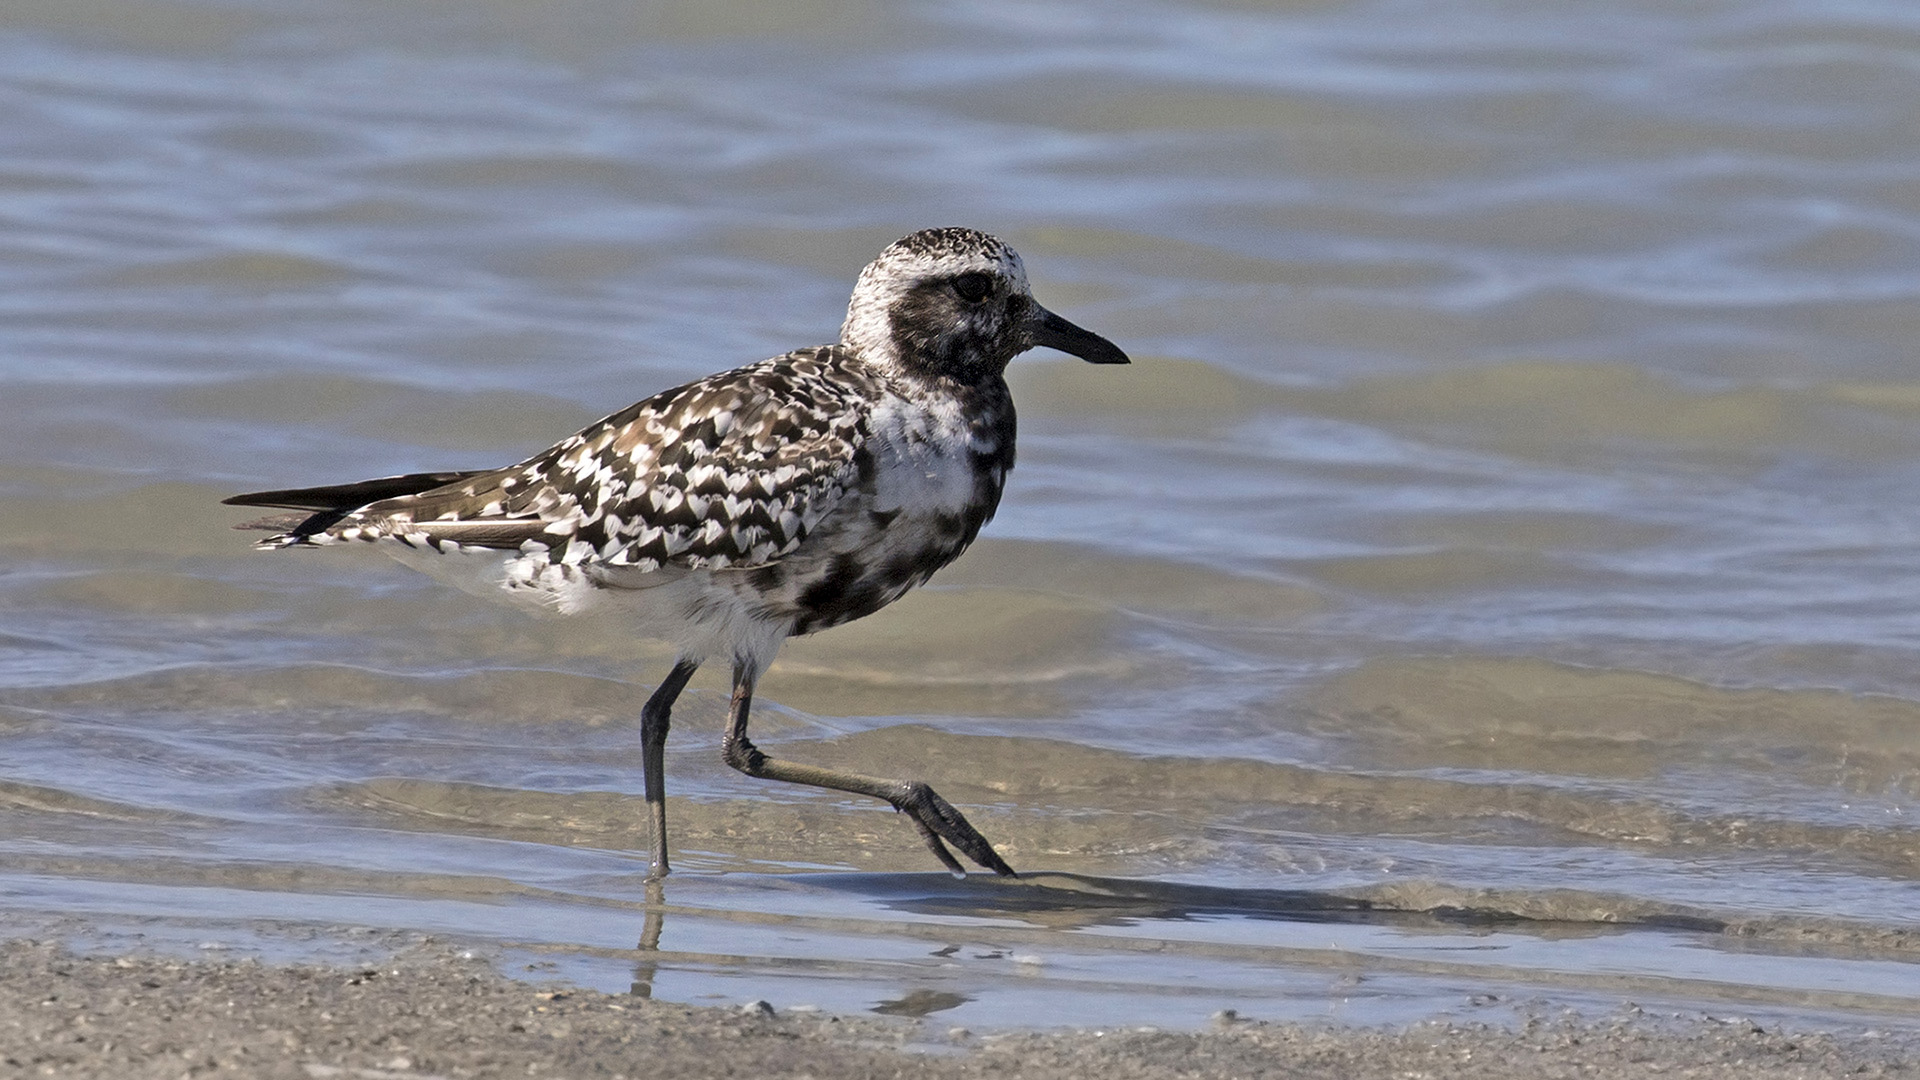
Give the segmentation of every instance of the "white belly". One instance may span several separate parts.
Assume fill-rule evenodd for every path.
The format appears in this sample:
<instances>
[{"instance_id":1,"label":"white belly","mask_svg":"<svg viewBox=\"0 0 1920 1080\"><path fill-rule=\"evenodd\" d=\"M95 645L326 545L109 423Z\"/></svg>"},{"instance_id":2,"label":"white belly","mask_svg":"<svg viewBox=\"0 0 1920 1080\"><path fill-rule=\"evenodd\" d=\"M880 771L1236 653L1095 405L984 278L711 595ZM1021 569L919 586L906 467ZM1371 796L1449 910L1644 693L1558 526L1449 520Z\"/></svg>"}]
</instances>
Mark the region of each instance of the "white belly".
<instances>
[{"instance_id":1,"label":"white belly","mask_svg":"<svg viewBox=\"0 0 1920 1080\"><path fill-rule=\"evenodd\" d=\"M485 600L503 601L539 615L601 615L617 621L624 632L673 644L681 656L698 660L717 655L751 657L763 672L786 635L786 626L757 618L736 590L717 584L710 572L673 569L640 572L625 568L588 569L554 564L544 556L477 548L460 548L441 553L381 539L379 547L405 565Z\"/></svg>"}]
</instances>

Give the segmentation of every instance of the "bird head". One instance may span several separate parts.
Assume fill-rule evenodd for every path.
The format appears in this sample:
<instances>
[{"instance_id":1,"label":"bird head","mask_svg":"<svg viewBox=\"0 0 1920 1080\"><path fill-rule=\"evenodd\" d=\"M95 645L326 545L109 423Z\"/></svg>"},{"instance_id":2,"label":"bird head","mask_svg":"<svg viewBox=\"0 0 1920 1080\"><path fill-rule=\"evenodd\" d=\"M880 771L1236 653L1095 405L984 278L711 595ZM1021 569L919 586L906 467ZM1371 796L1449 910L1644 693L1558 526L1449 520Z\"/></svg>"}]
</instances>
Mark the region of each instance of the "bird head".
<instances>
[{"instance_id":1,"label":"bird head","mask_svg":"<svg viewBox=\"0 0 1920 1080\"><path fill-rule=\"evenodd\" d=\"M1019 254L992 235L965 228L937 228L914 233L888 246L858 276L840 341L869 363L922 379L950 378L969 385L1000 376L1013 357L1035 347L1050 347L1098 364L1126 364L1129 358L1111 342L1048 311L1033 299Z\"/></svg>"}]
</instances>

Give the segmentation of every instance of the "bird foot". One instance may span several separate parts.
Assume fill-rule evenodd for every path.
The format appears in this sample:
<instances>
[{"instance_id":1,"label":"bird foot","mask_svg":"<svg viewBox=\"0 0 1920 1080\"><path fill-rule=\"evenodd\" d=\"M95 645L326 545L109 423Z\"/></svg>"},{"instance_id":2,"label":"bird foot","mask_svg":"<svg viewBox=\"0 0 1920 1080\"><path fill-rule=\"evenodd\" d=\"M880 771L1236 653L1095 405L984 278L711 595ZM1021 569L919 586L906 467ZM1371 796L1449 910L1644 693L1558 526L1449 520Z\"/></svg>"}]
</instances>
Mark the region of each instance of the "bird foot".
<instances>
[{"instance_id":1,"label":"bird foot","mask_svg":"<svg viewBox=\"0 0 1920 1080\"><path fill-rule=\"evenodd\" d=\"M934 855L956 876L965 876L965 870L945 845L950 843L975 862L1001 876L1012 877L1018 876L961 813L923 782L904 782L901 794L889 800L898 811L907 815Z\"/></svg>"}]
</instances>

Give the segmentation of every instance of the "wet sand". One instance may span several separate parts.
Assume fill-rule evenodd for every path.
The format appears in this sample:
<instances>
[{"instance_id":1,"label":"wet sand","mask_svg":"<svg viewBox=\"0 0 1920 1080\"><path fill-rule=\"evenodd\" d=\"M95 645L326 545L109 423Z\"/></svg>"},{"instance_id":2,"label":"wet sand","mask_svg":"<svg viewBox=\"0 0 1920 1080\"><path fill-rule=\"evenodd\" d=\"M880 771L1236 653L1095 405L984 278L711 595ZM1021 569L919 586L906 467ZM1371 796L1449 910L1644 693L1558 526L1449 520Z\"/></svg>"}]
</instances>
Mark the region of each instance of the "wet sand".
<instances>
[{"instance_id":1,"label":"wet sand","mask_svg":"<svg viewBox=\"0 0 1920 1080\"><path fill-rule=\"evenodd\" d=\"M416 948L376 965L275 967L252 960L189 960L153 955L76 954L55 943L16 940L0 943L0 1075L114 1078L236 1077L293 1078L821 1076L854 1077L1193 1077L1475 1077L1920 1077L1920 1040L1913 1031L1791 1031L1727 1017L1659 1016L1629 1011L1608 1019L1521 1018L1511 1029L1434 1021L1395 1031L1225 1021L1204 1034L1148 1031L967 1032L928 1020L693 1006L507 979L483 959L445 947Z\"/></svg>"}]
</instances>

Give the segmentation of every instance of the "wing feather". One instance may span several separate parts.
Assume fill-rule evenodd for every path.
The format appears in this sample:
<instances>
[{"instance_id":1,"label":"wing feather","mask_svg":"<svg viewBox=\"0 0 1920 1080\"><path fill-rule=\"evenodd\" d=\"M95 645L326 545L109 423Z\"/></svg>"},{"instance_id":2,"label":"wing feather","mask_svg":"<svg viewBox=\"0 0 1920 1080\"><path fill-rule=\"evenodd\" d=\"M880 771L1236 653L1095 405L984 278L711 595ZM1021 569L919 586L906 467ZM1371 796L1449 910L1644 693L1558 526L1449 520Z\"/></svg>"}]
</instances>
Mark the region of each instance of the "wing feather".
<instances>
[{"instance_id":1,"label":"wing feather","mask_svg":"<svg viewBox=\"0 0 1920 1080\"><path fill-rule=\"evenodd\" d=\"M791 553L852 488L860 484L867 464L862 404L881 388L836 347L804 350L669 390L614 414L519 464L491 472L462 474L444 485L369 502L345 514L326 531L342 539L401 537L413 542L545 551L557 563L589 561L643 571L670 567L710 569L763 566Z\"/></svg>"}]
</instances>

